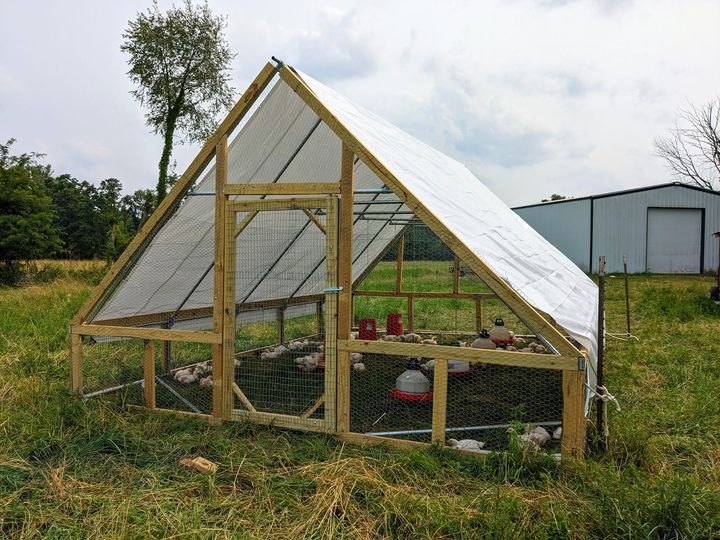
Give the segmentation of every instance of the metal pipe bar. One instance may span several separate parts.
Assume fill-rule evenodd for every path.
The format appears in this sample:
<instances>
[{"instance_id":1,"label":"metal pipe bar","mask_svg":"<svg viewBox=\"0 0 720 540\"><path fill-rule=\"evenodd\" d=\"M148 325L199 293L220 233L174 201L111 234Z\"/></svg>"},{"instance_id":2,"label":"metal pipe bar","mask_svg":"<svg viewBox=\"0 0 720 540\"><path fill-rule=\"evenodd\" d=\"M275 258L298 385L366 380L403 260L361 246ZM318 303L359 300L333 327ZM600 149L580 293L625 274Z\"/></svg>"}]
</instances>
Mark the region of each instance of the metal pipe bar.
<instances>
[{"instance_id":1,"label":"metal pipe bar","mask_svg":"<svg viewBox=\"0 0 720 540\"><path fill-rule=\"evenodd\" d=\"M217 194L214 192L190 192L186 195L189 196L214 196Z\"/></svg>"},{"instance_id":2,"label":"metal pipe bar","mask_svg":"<svg viewBox=\"0 0 720 540\"><path fill-rule=\"evenodd\" d=\"M465 427L447 428L445 430L446 433L457 432L480 431L485 431L497 429L507 429L515 426L512 424L497 424L495 425L467 426ZM403 435L428 434L432 432L432 429L420 429L416 430L395 431L377 432L371 432L365 433L365 435L376 436L394 436ZM544 422L531 422L530 424L537 426L546 426L550 427L559 426L563 423L559 421L546 421Z\"/></svg>"},{"instance_id":3,"label":"metal pipe bar","mask_svg":"<svg viewBox=\"0 0 720 540\"><path fill-rule=\"evenodd\" d=\"M354 190L353 194L389 194L394 192L385 186L385 187L380 189L374 188L358 189Z\"/></svg>"},{"instance_id":4,"label":"metal pipe bar","mask_svg":"<svg viewBox=\"0 0 720 540\"><path fill-rule=\"evenodd\" d=\"M123 389L124 388L142 383L144 379L141 379L128 383L111 387L105 389L92 392L82 395L82 399L85 400L102 395L115 392Z\"/></svg>"},{"instance_id":5,"label":"metal pipe bar","mask_svg":"<svg viewBox=\"0 0 720 540\"><path fill-rule=\"evenodd\" d=\"M173 388L160 378L156 376L156 382L163 386L165 388L195 413L202 414L202 411L199 409L184 397L177 392Z\"/></svg>"}]
</instances>

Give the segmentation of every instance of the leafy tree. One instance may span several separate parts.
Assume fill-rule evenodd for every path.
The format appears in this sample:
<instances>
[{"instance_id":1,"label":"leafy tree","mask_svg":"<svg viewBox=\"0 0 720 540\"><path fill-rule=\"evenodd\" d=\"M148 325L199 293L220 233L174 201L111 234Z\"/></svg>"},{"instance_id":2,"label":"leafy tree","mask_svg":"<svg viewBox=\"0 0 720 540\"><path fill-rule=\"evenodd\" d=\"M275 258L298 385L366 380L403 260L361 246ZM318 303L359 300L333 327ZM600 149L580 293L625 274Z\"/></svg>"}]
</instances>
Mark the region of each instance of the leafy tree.
<instances>
[{"instance_id":1,"label":"leafy tree","mask_svg":"<svg viewBox=\"0 0 720 540\"><path fill-rule=\"evenodd\" d=\"M182 7L173 7L164 14L160 11L156 1L148 12L138 13L136 20L130 21L120 50L129 54L129 77L136 87L131 93L147 110L146 121L153 131L162 135L164 142L160 161L157 188L157 204L167 194L168 170L176 129L191 141L204 141L216 126L216 115L232 105L233 90L229 85L229 64L233 57L224 35L226 18L214 16L206 3L195 7L190 0L186 0Z\"/></svg>"},{"instance_id":2,"label":"leafy tree","mask_svg":"<svg viewBox=\"0 0 720 540\"><path fill-rule=\"evenodd\" d=\"M667 136L656 139L655 145L658 156L665 160L672 173L682 182L693 184L706 189L720 190L720 96L700 108L692 106L687 110L681 112L679 120Z\"/></svg>"},{"instance_id":3,"label":"leafy tree","mask_svg":"<svg viewBox=\"0 0 720 540\"><path fill-rule=\"evenodd\" d=\"M64 257L87 259L98 257L102 254L107 240L108 223L100 208L101 198L96 187L86 181L79 181L67 174L47 179L46 184L55 207L55 225L60 232L65 248L63 252Z\"/></svg>"},{"instance_id":4,"label":"leafy tree","mask_svg":"<svg viewBox=\"0 0 720 540\"><path fill-rule=\"evenodd\" d=\"M544 199L546 198L541 199L541 202L564 200L568 198L568 197L563 195L557 194L552 194L549 199Z\"/></svg>"},{"instance_id":5,"label":"leafy tree","mask_svg":"<svg viewBox=\"0 0 720 540\"><path fill-rule=\"evenodd\" d=\"M16 156L10 154L10 149L15 139L11 139L4 144L0 144L0 283L14 284L20 276L21 262L37 258L45 258L53 255L61 248L61 242L53 221L53 207L51 199L47 193L41 177L49 173L49 167L37 164L38 154L23 154Z\"/></svg>"}]
</instances>

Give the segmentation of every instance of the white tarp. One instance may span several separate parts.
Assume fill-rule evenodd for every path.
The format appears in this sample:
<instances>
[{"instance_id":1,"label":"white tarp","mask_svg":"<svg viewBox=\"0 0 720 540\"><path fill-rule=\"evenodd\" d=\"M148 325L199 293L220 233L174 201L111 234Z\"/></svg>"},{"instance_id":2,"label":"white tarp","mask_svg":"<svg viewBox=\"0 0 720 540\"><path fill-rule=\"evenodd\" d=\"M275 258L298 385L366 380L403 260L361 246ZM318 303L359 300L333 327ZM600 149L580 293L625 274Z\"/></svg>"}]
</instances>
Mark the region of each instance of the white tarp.
<instances>
[{"instance_id":1,"label":"white tarp","mask_svg":"<svg viewBox=\"0 0 720 540\"><path fill-rule=\"evenodd\" d=\"M301 75L317 96L375 157L383 162L408 191L442 222L446 229L471 250L533 306L547 314L589 350L592 368L588 370L589 383L594 389L597 342L597 288L585 274L496 197L467 168L306 75ZM212 306L214 197L189 197L153 239L122 283L93 319L101 320ZM230 144L228 152L229 181L237 183L290 182L315 182L339 177L340 140L284 82L278 80ZM297 215L273 232L273 249L259 249L253 242L268 240L260 219L250 225L239 238L237 269L238 301L256 302L284 298L291 292L298 296L320 293L324 286L324 247L320 236L305 220ZM387 220L356 220L353 231L353 276L356 280L399 233L403 226L391 223ZM355 166L357 188L379 188L384 185L361 160ZM389 201L372 210L407 210L394 195L357 195L355 200ZM246 322L264 320L275 311L250 311L237 319ZM214 189L214 168L209 169L196 190L210 192ZM194 327L210 324L210 320L181 323Z\"/></svg>"},{"instance_id":2,"label":"white tarp","mask_svg":"<svg viewBox=\"0 0 720 540\"><path fill-rule=\"evenodd\" d=\"M400 129L308 76L297 72L324 104L376 158L384 164L412 195L437 217L452 234L475 253L529 303L550 316L589 351L592 366L587 371L591 388L595 387L595 368L597 356L597 286L577 266L533 229L477 179L464 165L414 138Z\"/></svg>"}]
</instances>

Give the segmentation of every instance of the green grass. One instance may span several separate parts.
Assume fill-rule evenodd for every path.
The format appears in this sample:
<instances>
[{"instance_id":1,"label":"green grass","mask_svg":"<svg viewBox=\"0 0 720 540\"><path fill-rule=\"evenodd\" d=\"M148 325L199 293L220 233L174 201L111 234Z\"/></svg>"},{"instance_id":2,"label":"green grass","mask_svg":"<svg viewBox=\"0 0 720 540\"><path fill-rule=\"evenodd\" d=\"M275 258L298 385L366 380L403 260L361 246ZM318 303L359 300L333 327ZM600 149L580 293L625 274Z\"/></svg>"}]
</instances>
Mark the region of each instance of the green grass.
<instances>
[{"instance_id":1,"label":"green grass","mask_svg":"<svg viewBox=\"0 0 720 540\"><path fill-rule=\"evenodd\" d=\"M603 456L591 454L584 464L528 456L515 449L483 459L459 456L449 450L397 451L346 446L332 438L234 423L212 426L199 421L126 410L116 404L94 401L84 404L67 392L66 323L90 292L95 275L69 271L20 289L0 289L0 535L9 538L118 538L171 537L188 538L481 537L504 538L708 538L720 536L720 309L706 299L711 277L632 276L631 283L633 330L640 342L611 341L607 349L607 385L622 404L622 413L611 412L609 451ZM624 331L622 279L608 279L608 324L611 331ZM201 475L177 466L178 458L199 454L220 464L216 475ZM450 283L444 263L416 271L416 287ZM434 306L435 313L426 317L430 327L454 330L456 313ZM382 320L388 306L367 304L357 309ZM391 287L389 275L377 274L371 287ZM473 323L463 308L457 316L460 330ZM258 329L251 334L272 340L272 329ZM495 314L490 307L486 311L487 325Z\"/></svg>"}]
</instances>

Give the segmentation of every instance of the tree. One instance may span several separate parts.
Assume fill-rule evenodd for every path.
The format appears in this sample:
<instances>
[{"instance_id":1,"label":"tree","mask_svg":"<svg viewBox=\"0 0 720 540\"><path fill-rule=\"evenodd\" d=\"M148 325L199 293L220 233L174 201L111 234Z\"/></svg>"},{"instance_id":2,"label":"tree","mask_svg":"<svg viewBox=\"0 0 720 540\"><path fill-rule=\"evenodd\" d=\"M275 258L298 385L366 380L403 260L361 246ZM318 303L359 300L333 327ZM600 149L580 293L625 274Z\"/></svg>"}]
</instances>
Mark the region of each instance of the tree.
<instances>
[{"instance_id":1,"label":"tree","mask_svg":"<svg viewBox=\"0 0 720 540\"><path fill-rule=\"evenodd\" d=\"M148 12L138 14L136 19L130 22L123 36L124 41L120 49L129 55L129 76L136 88L130 92L147 110L146 121L153 131L162 135L164 142L160 161L157 188L157 204L167 194L168 170L176 130L195 142L204 141L214 129L217 115L232 105L233 90L229 85L229 64L233 57L224 35L226 18L214 16L206 3L195 7L190 0L186 0L182 7L173 7L165 13L160 12L156 1Z\"/></svg>"},{"instance_id":2,"label":"tree","mask_svg":"<svg viewBox=\"0 0 720 540\"><path fill-rule=\"evenodd\" d=\"M555 201L567 199L569 197L562 195L553 193L550 197L550 199L541 199L541 202Z\"/></svg>"},{"instance_id":3,"label":"tree","mask_svg":"<svg viewBox=\"0 0 720 540\"><path fill-rule=\"evenodd\" d=\"M686 110L681 111L679 120L667 136L656 139L655 144L657 154L665 160L673 174L682 182L693 184L707 189L720 190L720 96L700 108L693 106Z\"/></svg>"},{"instance_id":4,"label":"tree","mask_svg":"<svg viewBox=\"0 0 720 540\"><path fill-rule=\"evenodd\" d=\"M38 154L23 154L19 156L12 156L9 151L15 139L10 139L6 144L0 144L0 283L14 284L20 276L20 265L22 261L53 256L60 248L61 242L53 223L53 209L52 200L47 194L42 178L49 173L49 167L37 164Z\"/></svg>"}]
</instances>

